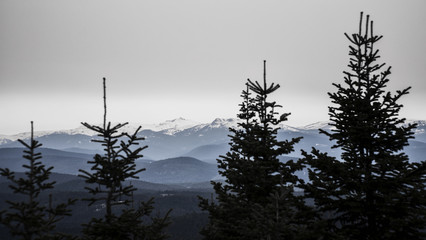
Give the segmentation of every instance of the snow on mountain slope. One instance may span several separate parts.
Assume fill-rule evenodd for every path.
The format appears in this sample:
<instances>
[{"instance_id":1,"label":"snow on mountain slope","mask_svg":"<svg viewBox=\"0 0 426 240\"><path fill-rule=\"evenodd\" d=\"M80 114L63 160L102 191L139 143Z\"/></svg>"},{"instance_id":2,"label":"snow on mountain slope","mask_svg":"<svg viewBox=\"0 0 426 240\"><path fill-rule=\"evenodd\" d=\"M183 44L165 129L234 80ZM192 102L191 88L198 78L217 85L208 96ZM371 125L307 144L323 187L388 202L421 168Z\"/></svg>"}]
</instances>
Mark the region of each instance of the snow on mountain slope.
<instances>
[{"instance_id":1,"label":"snow on mountain slope","mask_svg":"<svg viewBox=\"0 0 426 240\"><path fill-rule=\"evenodd\" d=\"M417 128L415 130L415 134L425 134L426 126L426 120L407 120L407 123L416 124L417 124Z\"/></svg>"},{"instance_id":2,"label":"snow on mountain slope","mask_svg":"<svg viewBox=\"0 0 426 240\"><path fill-rule=\"evenodd\" d=\"M181 156L190 156L205 160L214 160L221 154L226 152L230 140L229 135L229 127L238 127L238 119L232 118L218 118L210 123L201 124L181 118L173 120L170 120L160 124L142 125L142 130L139 135L145 139L141 144L149 146L142 154L149 159L156 160ZM35 135L44 147L64 150L65 149L70 149L75 152L91 153L103 150L101 145L91 142L94 133L83 126L66 131L36 132ZM295 151L291 155L295 157L300 157L300 150L309 150L314 146L321 151L326 152L334 156L340 156L340 150L336 149L330 149L332 144L324 134L319 134L318 129L319 128L329 131L330 127L327 122L319 122L296 128L282 124L277 136L280 141L298 137L304 137L295 147ZM415 138L410 142L410 147L407 151L414 157L419 156L423 156L426 151L426 121L412 121L418 124L415 134ZM6 136L0 137L0 148L23 147L20 143L14 140L19 138L28 141L29 133L24 133L11 136ZM132 132L139 126L135 124L128 124L123 130L128 132Z\"/></svg>"},{"instance_id":3,"label":"snow on mountain slope","mask_svg":"<svg viewBox=\"0 0 426 240\"><path fill-rule=\"evenodd\" d=\"M13 135L0 135L0 144L6 140L15 141L19 139L27 139L31 137L31 133L29 132L23 132L25 133L20 133ZM33 134L35 138L47 135L54 133L54 131L35 131Z\"/></svg>"},{"instance_id":4,"label":"snow on mountain slope","mask_svg":"<svg viewBox=\"0 0 426 240\"><path fill-rule=\"evenodd\" d=\"M123 127L122 130L123 132L134 133L140 125L142 130L151 130L155 132L160 132L165 134L172 135L178 132L195 126L201 123L181 118L170 120L157 124L142 124L130 123ZM74 129L69 130L61 131L61 133L73 134L94 135L94 132L82 126ZM111 124L117 124L116 122Z\"/></svg>"},{"instance_id":5,"label":"snow on mountain slope","mask_svg":"<svg viewBox=\"0 0 426 240\"><path fill-rule=\"evenodd\" d=\"M142 125L143 129L147 129L159 132L161 132L165 134L172 135L176 133L195 126L200 125L200 123L182 118L176 118L178 119L168 120L162 123L156 125L152 125L144 127Z\"/></svg>"},{"instance_id":6,"label":"snow on mountain slope","mask_svg":"<svg viewBox=\"0 0 426 240\"><path fill-rule=\"evenodd\" d=\"M142 127L141 130L151 130L157 132L161 132L165 134L172 135L178 132L198 125L202 125L201 123L181 118L176 119L170 120L157 124L142 124L130 123L123 127L122 130L124 132L133 133L140 126ZM51 131L34 131L34 137L36 138L52 134L66 134L73 135L80 134L84 135L93 136L97 134L95 132L81 125L76 128L67 130ZM0 135L0 145L7 140L15 141L18 139L26 139L30 138L30 132L26 132L13 135ZM101 126L101 123L96 125ZM112 123L113 125L118 123Z\"/></svg>"},{"instance_id":7,"label":"snow on mountain slope","mask_svg":"<svg viewBox=\"0 0 426 240\"><path fill-rule=\"evenodd\" d=\"M303 130L315 130L322 129L327 130L331 129L331 126L327 125L329 124L329 121L321 121L317 122L303 126L297 128Z\"/></svg>"},{"instance_id":8,"label":"snow on mountain slope","mask_svg":"<svg viewBox=\"0 0 426 240\"><path fill-rule=\"evenodd\" d=\"M231 127L234 128L238 127L238 123L240 120L236 118L216 118L210 123L202 123L182 118L179 118L170 120L157 124L142 124L130 123L122 128L123 132L133 133L140 125L143 130L149 130L172 136L177 134L186 135L201 131L200 134L211 129L227 129ZM281 131L296 132L315 131L319 129L330 130L332 127L328 125L329 121L322 121L298 127L289 126L282 123L279 125ZM34 131L34 137L37 138L52 134L62 134L75 135L80 134L82 135L93 136L97 134L83 126L78 127L73 129L56 131ZM13 135L0 135L0 145L5 144L18 139L28 139L30 136L30 132L26 132ZM426 121L422 120L407 120L407 123L417 123L418 127L415 131L415 135L426 135Z\"/></svg>"},{"instance_id":9,"label":"snow on mountain slope","mask_svg":"<svg viewBox=\"0 0 426 240\"><path fill-rule=\"evenodd\" d=\"M211 128L224 128L237 127L239 120L235 118L230 118L226 119L222 118L217 118L211 123L207 125Z\"/></svg>"}]
</instances>

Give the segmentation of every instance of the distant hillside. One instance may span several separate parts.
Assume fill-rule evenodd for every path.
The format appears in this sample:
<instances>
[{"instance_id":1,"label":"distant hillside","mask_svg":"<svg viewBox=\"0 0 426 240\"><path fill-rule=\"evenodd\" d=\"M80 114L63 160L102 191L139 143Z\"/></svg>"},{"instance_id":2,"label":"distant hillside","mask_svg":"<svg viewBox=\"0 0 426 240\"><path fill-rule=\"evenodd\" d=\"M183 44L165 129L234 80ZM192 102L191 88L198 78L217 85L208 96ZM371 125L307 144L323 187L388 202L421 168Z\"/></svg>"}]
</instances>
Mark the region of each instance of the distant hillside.
<instances>
[{"instance_id":1,"label":"distant hillside","mask_svg":"<svg viewBox=\"0 0 426 240\"><path fill-rule=\"evenodd\" d=\"M145 165L146 170L139 174L141 180L154 183L176 184L187 183L191 183L204 182L209 181L218 175L217 168L215 165L204 162L194 158L188 157L180 157L176 158L171 158L165 160L155 161L149 164Z\"/></svg>"},{"instance_id":2,"label":"distant hillside","mask_svg":"<svg viewBox=\"0 0 426 240\"><path fill-rule=\"evenodd\" d=\"M187 153L183 155L186 156L196 158L204 161L209 163L216 164L216 159L218 159L220 155L224 155L229 151L230 147L228 143L223 143L219 144L212 144L200 146L193 149Z\"/></svg>"},{"instance_id":3,"label":"distant hillside","mask_svg":"<svg viewBox=\"0 0 426 240\"><path fill-rule=\"evenodd\" d=\"M169 184L196 183L209 181L218 175L216 166L199 160L194 158L186 157L180 157L157 161L142 159L136 160L137 168L146 168L146 171L141 172L139 175L141 181L154 183ZM87 161L92 159L93 155L71 152L62 151L53 149L39 148L42 155L42 163L48 167L53 166L52 172L66 174L75 175L79 174L79 168L90 172L90 165L87 164ZM18 172L22 172L26 170L21 166L27 163L27 160L22 158L22 152L23 148L0 148L0 166L3 168L8 168L13 171ZM77 180L75 187L79 184Z\"/></svg>"},{"instance_id":4,"label":"distant hillside","mask_svg":"<svg viewBox=\"0 0 426 240\"><path fill-rule=\"evenodd\" d=\"M62 151L54 149L44 148L40 148L39 150L42 154L42 158L41 160L46 167L54 166L53 172L69 174L73 175L77 175L79 169L89 170L89 166L87 165L87 161L93 158L93 155L78 153ZM0 166L3 168L8 168L13 171L22 172L26 170L22 166L23 164L27 164L28 160L27 160L22 157L23 153L23 148L0 148Z\"/></svg>"},{"instance_id":5,"label":"distant hillside","mask_svg":"<svg viewBox=\"0 0 426 240\"><path fill-rule=\"evenodd\" d=\"M137 188L136 193L156 192L173 191L212 191L212 187L210 182L191 183L183 184L169 184L153 183L136 179L125 181L124 185L129 185L130 183ZM73 192L88 192L84 189L87 185L85 182L84 178L74 175L56 173L52 173L49 178L49 182L56 182L54 186L54 191ZM11 183L6 177L0 176L0 193L12 193L12 190L8 187ZM15 175L17 178L26 177L24 172L16 172Z\"/></svg>"}]
</instances>

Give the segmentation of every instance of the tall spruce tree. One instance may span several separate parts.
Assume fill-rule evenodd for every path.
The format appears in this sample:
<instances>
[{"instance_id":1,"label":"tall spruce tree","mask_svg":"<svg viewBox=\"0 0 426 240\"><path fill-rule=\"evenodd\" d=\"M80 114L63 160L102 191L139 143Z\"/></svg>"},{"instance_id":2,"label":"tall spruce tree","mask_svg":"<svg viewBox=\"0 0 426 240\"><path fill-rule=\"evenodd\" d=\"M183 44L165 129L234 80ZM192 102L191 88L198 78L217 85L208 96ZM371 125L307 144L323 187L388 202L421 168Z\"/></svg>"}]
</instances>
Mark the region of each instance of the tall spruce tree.
<instances>
[{"instance_id":1,"label":"tall spruce tree","mask_svg":"<svg viewBox=\"0 0 426 240\"><path fill-rule=\"evenodd\" d=\"M31 135L30 142L27 143L20 139L18 140L25 148L23 157L29 162L22 167L26 169L24 177L17 178L15 173L6 168L0 168L0 174L13 183L9 186L13 191L13 193L25 196L23 201L16 201L8 200L9 209L0 213L0 222L9 228L11 235L25 240L44 239L62 239L71 237L59 233L55 231L57 223L66 216L70 216L72 211L68 208L77 200L70 199L65 203L61 203L55 206L53 206L51 193L49 196L49 204L42 203L41 197L46 191L54 188L55 181L48 182L53 167L47 167L41 162L42 154L36 151L43 145L35 140L33 134L33 122L31 122Z\"/></svg>"},{"instance_id":2,"label":"tall spruce tree","mask_svg":"<svg viewBox=\"0 0 426 240\"><path fill-rule=\"evenodd\" d=\"M217 198L209 200L201 198L200 207L209 212L209 224L201 231L205 239L281 239L285 237L291 238L298 230L295 218L298 208L304 204L294 194L293 186L299 180L294 173L300 166L292 161L283 162L278 158L293 151L293 145L298 142L301 138L294 138L290 140L282 141L277 140L278 125L287 119L288 113L283 114L279 117L276 109L282 107L275 102L269 101L268 96L276 91L280 86L273 83L269 85L266 81L266 60L264 66L264 76L263 83L248 81L246 90L242 92L243 101L240 105L239 122L237 128L230 128L231 135L230 150L225 156L218 158L219 174L225 178L225 183L219 182L212 182ZM265 223L265 218L270 221Z\"/></svg>"},{"instance_id":3,"label":"tall spruce tree","mask_svg":"<svg viewBox=\"0 0 426 240\"><path fill-rule=\"evenodd\" d=\"M374 35L372 22L367 14L364 28L363 13L360 15L359 32L351 35L345 34L350 43L350 61L348 66L351 71L345 71L344 84L333 84L338 91L329 94L334 106L328 108L332 129L329 133L320 129L320 133L327 135L334 144L333 148L341 148L342 152L340 160L313 149L310 155L304 151L305 161L310 168L309 172L310 182L304 186L306 197L314 199L318 211L327 225L325 239L425 239L425 182L426 166L425 162L418 163L410 162L403 150L413 136L416 124L406 124L406 120L398 115L402 105L398 103L401 97L409 93L409 87L393 94L385 90L390 73L390 67L385 68L385 64L375 63L379 57L375 44L383 37Z\"/></svg>"},{"instance_id":4,"label":"tall spruce tree","mask_svg":"<svg viewBox=\"0 0 426 240\"><path fill-rule=\"evenodd\" d=\"M86 188L94 197L85 200L89 201L89 206L100 201L105 207L105 214L103 218L94 218L83 228L84 239L118 239L123 240L127 239L156 240L165 239L164 229L169 223L169 212L163 217L150 217L153 209L153 198L147 202L141 202L137 208L129 207L133 200L132 195L137 189L131 184L125 185L125 180L140 178L136 175L146 169L136 169L136 165L135 160L142 157L141 152L148 146L138 147L140 141L145 139L138 136L141 126L132 134L120 131L127 123L113 125L106 121L107 108L106 105L106 93L105 78L103 79L104 99L104 119L103 126L97 126L86 123L82 123L85 127L96 132L100 138L92 141L100 143L104 146L104 155L96 154L93 160L88 162L91 166L91 172L80 170L82 176L88 185ZM122 213L118 213L120 209Z\"/></svg>"}]
</instances>

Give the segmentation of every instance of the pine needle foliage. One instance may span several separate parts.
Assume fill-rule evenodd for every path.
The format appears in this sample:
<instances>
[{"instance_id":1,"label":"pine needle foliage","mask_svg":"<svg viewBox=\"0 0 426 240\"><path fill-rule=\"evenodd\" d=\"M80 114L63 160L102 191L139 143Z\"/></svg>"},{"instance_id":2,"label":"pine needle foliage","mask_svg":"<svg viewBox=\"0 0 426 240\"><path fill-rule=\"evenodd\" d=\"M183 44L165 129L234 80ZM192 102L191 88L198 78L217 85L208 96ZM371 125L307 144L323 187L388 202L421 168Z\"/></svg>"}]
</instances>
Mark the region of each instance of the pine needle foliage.
<instances>
[{"instance_id":1,"label":"pine needle foliage","mask_svg":"<svg viewBox=\"0 0 426 240\"><path fill-rule=\"evenodd\" d=\"M342 149L341 159L337 159L320 152L314 148L310 154L304 152L305 157L304 161L311 167L309 175L311 181L304 186L306 197L314 199L317 208L327 225L325 239L425 239L425 187L426 166L425 162L410 162L403 150L413 136L416 124L407 124L405 119L399 117L399 112L403 106L397 102L409 92L409 87L394 94L385 90L388 83L391 68L377 62L379 55L375 45L383 37L373 34L373 23L367 14L365 23L361 12L359 32L351 35L345 34L350 43L350 54L349 71L345 71L344 84L333 84L338 90L329 94L334 106L328 108L332 128L330 132L319 130L335 143L333 147Z\"/></svg>"},{"instance_id":2,"label":"pine needle foliage","mask_svg":"<svg viewBox=\"0 0 426 240\"><path fill-rule=\"evenodd\" d=\"M278 141L277 136L280 123L287 120L289 113L285 113L278 117L277 108L282 107L275 102L269 100L268 96L276 91L280 86L273 83L267 85L266 78L266 60L264 66L264 83L248 80L246 85L247 89L242 92L243 101L240 105L239 122L237 128L230 128L231 135L230 150L226 155L217 160L220 175L225 178L225 183L219 182L212 182L217 198L211 200L200 198L200 207L209 212L209 224L201 231L205 239L280 239L284 236L293 237L299 229L297 223L296 216L299 208L305 205L295 196L293 186L300 181L294 173L300 169L300 165L291 161L283 162L278 158L293 151L293 146L302 138L294 138L290 140ZM271 221L264 222L265 218ZM281 228L284 224L287 228Z\"/></svg>"},{"instance_id":3,"label":"pine needle foliage","mask_svg":"<svg viewBox=\"0 0 426 240\"><path fill-rule=\"evenodd\" d=\"M106 206L107 220L112 214L112 207L115 205L129 205L131 194L137 189L133 185L123 186L124 181L131 178L135 179L139 178L137 174L146 169L140 169L136 170L135 160L143 156L139 153L148 146L131 149L132 145L139 145L138 141L144 140L144 138L138 137L139 127L132 135L125 133L119 133L117 132L128 123L111 126L110 122L104 128L86 123L81 123L86 127L98 133L98 136L102 138L101 140L94 139L93 142L101 143L104 147L105 155L96 154L93 160L87 162L93 166L91 168L92 172L88 172L84 170L80 170L83 174L82 176L90 186L85 187L94 197L85 200L90 201L89 206L99 201L105 202ZM127 141L119 140L127 136Z\"/></svg>"},{"instance_id":4,"label":"pine needle foliage","mask_svg":"<svg viewBox=\"0 0 426 240\"><path fill-rule=\"evenodd\" d=\"M27 143L20 139L18 140L25 148L23 157L29 162L22 167L26 169L24 178L17 178L15 172L11 171L7 168L0 168L1 175L7 178L12 183L9 186L13 193L25 196L25 200L19 202L13 201L6 201L9 206L9 209L1 212L0 217L0 222L9 228L11 235L25 240L42 239L60 239L69 238L69 236L55 232L56 224L66 216L71 216L71 211L68 207L77 201L71 198L65 203L61 203L52 207L52 194L48 195L50 200L48 205L41 203L41 195L47 191L54 188L55 181L49 182L49 178L53 167L47 167L41 162L42 157L41 153L36 151L43 145L33 138L33 122L31 122L31 135L30 142Z\"/></svg>"},{"instance_id":5,"label":"pine needle foliage","mask_svg":"<svg viewBox=\"0 0 426 240\"><path fill-rule=\"evenodd\" d=\"M94 218L87 224L85 224L83 229L84 239L147 239L158 240L167 238L163 230L169 223L169 216L170 211L163 217L150 217L153 207L154 201L152 199L147 202L140 202L136 209L130 206L133 201L133 194L137 189L131 184L125 186L125 181L131 179L139 179L137 175L146 169L137 169L135 161L144 156L140 153L148 146L139 147L139 143L145 139L138 136L141 127L137 128L133 134L129 134L120 130L129 123L119 123L115 125L106 122L106 86L104 77L104 121L103 126L92 125L84 122L82 125L95 132L99 138L91 141L102 144L104 148L104 155L96 154L93 160L87 162L92 165L90 172L83 170L79 170L82 174L78 175L84 178L87 184L85 189L94 196L83 200L88 201L90 206L96 203L104 204L105 208L105 214L103 218ZM122 213L117 213L120 209Z\"/></svg>"}]
</instances>

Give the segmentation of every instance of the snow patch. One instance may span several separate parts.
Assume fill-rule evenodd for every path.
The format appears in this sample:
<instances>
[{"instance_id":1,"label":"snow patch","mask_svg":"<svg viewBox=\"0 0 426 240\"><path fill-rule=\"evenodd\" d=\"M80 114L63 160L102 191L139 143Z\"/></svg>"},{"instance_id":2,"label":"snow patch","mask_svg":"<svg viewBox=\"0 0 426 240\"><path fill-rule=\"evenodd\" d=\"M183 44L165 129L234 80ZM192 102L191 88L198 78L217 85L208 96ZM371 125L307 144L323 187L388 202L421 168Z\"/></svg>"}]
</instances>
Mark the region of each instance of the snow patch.
<instances>
[{"instance_id":1,"label":"snow patch","mask_svg":"<svg viewBox=\"0 0 426 240\"><path fill-rule=\"evenodd\" d=\"M158 124L141 124L131 123L124 126L121 130L130 134L134 133L139 126L142 126L141 130L150 130L169 135L174 135L178 133L186 131L184 134L188 135L201 130L204 128L212 129L219 128L238 128L238 124L242 120L235 118L216 118L210 123L202 123L182 118L178 118L176 119L168 120ZM335 128L329 125L330 121L321 121L299 127L292 127L281 123L278 127L282 130L286 131L299 132L316 130L320 129L329 130ZM78 134L90 136L96 136L95 132L81 125L78 127L73 129L56 131L38 131L34 132L34 137L37 138L52 134L65 134L74 135ZM11 141L15 141L19 139L29 139L31 135L30 132L26 132L13 135L0 135L0 145L5 144ZM426 128L426 120L407 120L406 123L415 123L419 126L414 130L416 134L425 134ZM116 122L111 124L117 124ZM101 127L101 124L97 125Z\"/></svg>"},{"instance_id":2,"label":"snow patch","mask_svg":"<svg viewBox=\"0 0 426 240\"><path fill-rule=\"evenodd\" d=\"M327 121L321 121L317 122L303 126L299 127L298 128L302 130L316 130L320 129L329 130L335 127L333 127L328 124L331 122Z\"/></svg>"}]
</instances>

